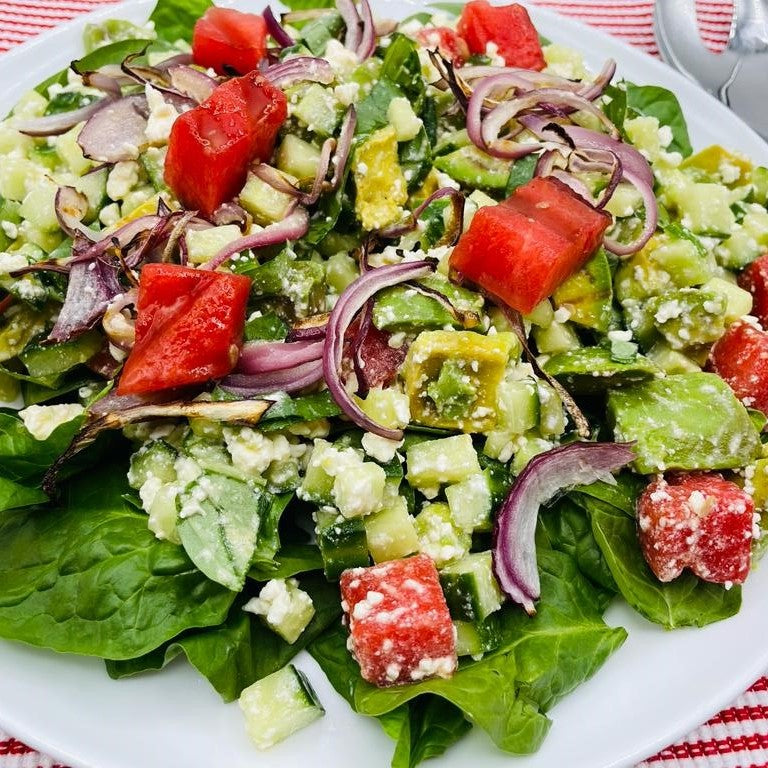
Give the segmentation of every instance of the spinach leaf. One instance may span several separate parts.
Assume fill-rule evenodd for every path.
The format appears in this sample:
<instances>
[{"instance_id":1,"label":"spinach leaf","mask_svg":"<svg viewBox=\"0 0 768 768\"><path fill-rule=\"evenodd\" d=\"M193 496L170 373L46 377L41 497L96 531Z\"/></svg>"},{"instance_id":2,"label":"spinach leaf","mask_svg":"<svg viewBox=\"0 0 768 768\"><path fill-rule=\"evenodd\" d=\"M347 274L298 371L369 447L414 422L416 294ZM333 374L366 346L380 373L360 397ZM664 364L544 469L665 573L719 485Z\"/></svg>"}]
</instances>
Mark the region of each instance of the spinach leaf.
<instances>
[{"instance_id":1,"label":"spinach leaf","mask_svg":"<svg viewBox=\"0 0 768 768\"><path fill-rule=\"evenodd\" d=\"M331 194L324 195L319 202L317 210L310 222L309 230L305 238L307 243L311 245L317 245L330 233L334 230L342 212L344 200L344 191L349 173L349 166L336 191Z\"/></svg>"},{"instance_id":2,"label":"spinach leaf","mask_svg":"<svg viewBox=\"0 0 768 768\"><path fill-rule=\"evenodd\" d=\"M606 608L618 588L592 532L590 521L585 511L580 506L566 498L551 506L541 509L539 515L540 530L547 538L549 545L557 551L564 552L573 558L581 573L603 589L596 593L600 595L602 605Z\"/></svg>"},{"instance_id":3,"label":"spinach leaf","mask_svg":"<svg viewBox=\"0 0 768 768\"><path fill-rule=\"evenodd\" d=\"M376 82L371 91L357 106L357 115L356 136L369 134L389 124L387 114L390 102L395 98L403 96L402 90L387 79L381 78Z\"/></svg>"},{"instance_id":4,"label":"spinach leaf","mask_svg":"<svg viewBox=\"0 0 768 768\"><path fill-rule=\"evenodd\" d=\"M5 477L18 482L39 480L59 456L63 454L82 425L83 420L82 416L57 427L47 440L41 441L37 440L30 434L17 414L7 411L0 411L0 466Z\"/></svg>"},{"instance_id":5,"label":"spinach leaf","mask_svg":"<svg viewBox=\"0 0 768 768\"><path fill-rule=\"evenodd\" d=\"M190 558L201 571L212 580L236 592L243 588L246 575L255 551L262 523L269 509L271 498L266 492L236 479L215 473L205 473L184 490L181 500L182 515L187 509L189 514L179 519L177 529L183 546ZM269 529L268 536L277 534Z\"/></svg>"},{"instance_id":6,"label":"spinach leaf","mask_svg":"<svg viewBox=\"0 0 768 768\"><path fill-rule=\"evenodd\" d=\"M0 636L59 651L117 659L133 658L151 651L188 628L217 625L223 622L236 595L209 580L197 569L179 546L157 540L147 526L145 515L131 510L121 498L128 489L123 464L101 467L97 477L79 476L68 485L63 507L10 513L0 519Z\"/></svg>"},{"instance_id":7,"label":"spinach leaf","mask_svg":"<svg viewBox=\"0 0 768 768\"><path fill-rule=\"evenodd\" d=\"M281 544L278 529L281 516L294 496L291 492L279 495L265 494L267 502L262 507L255 548L250 559L250 565L259 565L268 567L273 564ZM272 576L268 578L276 578Z\"/></svg>"},{"instance_id":8,"label":"spinach leaf","mask_svg":"<svg viewBox=\"0 0 768 768\"><path fill-rule=\"evenodd\" d=\"M619 128L623 125L626 114L627 106L627 94L625 89L617 85L608 85L603 94L609 98L604 105L603 109L607 117Z\"/></svg>"},{"instance_id":9,"label":"spinach leaf","mask_svg":"<svg viewBox=\"0 0 768 768\"><path fill-rule=\"evenodd\" d=\"M432 151L425 127L422 126L417 136L413 139L400 145L398 151L400 167L406 175L408 191L412 192L418 189L422 184L431 170L432 164Z\"/></svg>"},{"instance_id":10,"label":"spinach leaf","mask_svg":"<svg viewBox=\"0 0 768 768\"><path fill-rule=\"evenodd\" d=\"M638 540L635 520L615 507L595 499L585 497L582 502L589 514L594 535L622 595L628 604L648 619L669 629L686 626L703 626L737 614L741 604L741 588L737 585L728 590L721 585L712 584L699 579L689 571L685 571L680 577L669 583L662 583L653 575L643 556Z\"/></svg>"},{"instance_id":11,"label":"spinach leaf","mask_svg":"<svg viewBox=\"0 0 768 768\"><path fill-rule=\"evenodd\" d=\"M424 695L384 717L383 728L397 741L394 755L391 762L392 768L414 768L425 760L441 755L452 745L460 740L472 727L460 709L438 696Z\"/></svg>"},{"instance_id":12,"label":"spinach leaf","mask_svg":"<svg viewBox=\"0 0 768 768\"><path fill-rule=\"evenodd\" d=\"M631 83L626 83L626 103L627 111L633 115L651 116L657 118L661 126L669 126L672 132L672 141L668 147L668 151L676 151L681 153L684 158L688 156L693 152L688 133L687 126L681 107L674 93L660 86L638 86Z\"/></svg>"},{"instance_id":13,"label":"spinach leaf","mask_svg":"<svg viewBox=\"0 0 768 768\"><path fill-rule=\"evenodd\" d=\"M416 46L413 40L402 34L396 33L392 38L391 43L386 49L380 74L380 78L388 81L399 88L412 105L414 110L418 114L421 110L426 88L421 72L421 65Z\"/></svg>"},{"instance_id":14,"label":"spinach leaf","mask_svg":"<svg viewBox=\"0 0 768 768\"><path fill-rule=\"evenodd\" d=\"M0 512L46 503L48 499L47 495L40 489L25 486L7 479L0 476Z\"/></svg>"},{"instance_id":15,"label":"spinach leaf","mask_svg":"<svg viewBox=\"0 0 768 768\"><path fill-rule=\"evenodd\" d=\"M209 0L158 0L157 4L150 17L150 21L154 22L158 37L171 43L175 42L180 39L191 43L195 22L214 4Z\"/></svg>"},{"instance_id":16,"label":"spinach leaf","mask_svg":"<svg viewBox=\"0 0 768 768\"><path fill-rule=\"evenodd\" d=\"M323 569L323 561L319 549L314 544L284 544L276 554L273 560L253 563L248 573L248 578L258 581L265 581L277 578L287 578L306 572Z\"/></svg>"},{"instance_id":17,"label":"spinach leaf","mask_svg":"<svg viewBox=\"0 0 768 768\"><path fill-rule=\"evenodd\" d=\"M284 429L289 425L294 423L307 422L339 415L341 412L328 391L321 393L294 398L286 397L275 402L264 415L259 424L260 429L265 432Z\"/></svg>"},{"instance_id":18,"label":"spinach leaf","mask_svg":"<svg viewBox=\"0 0 768 768\"><path fill-rule=\"evenodd\" d=\"M334 0L282 0L282 4L291 10L300 10L326 8L334 8L336 4Z\"/></svg>"},{"instance_id":19,"label":"spinach leaf","mask_svg":"<svg viewBox=\"0 0 768 768\"><path fill-rule=\"evenodd\" d=\"M509 196L519 187L530 181L533 177L538 158L538 155L529 155L515 161L511 166L509 175L505 189L505 196Z\"/></svg>"},{"instance_id":20,"label":"spinach leaf","mask_svg":"<svg viewBox=\"0 0 768 768\"><path fill-rule=\"evenodd\" d=\"M344 24L341 15L334 12L322 16L307 23L303 26L301 32L302 40L311 53L318 57L323 55L330 39L337 37L344 28Z\"/></svg>"}]
</instances>

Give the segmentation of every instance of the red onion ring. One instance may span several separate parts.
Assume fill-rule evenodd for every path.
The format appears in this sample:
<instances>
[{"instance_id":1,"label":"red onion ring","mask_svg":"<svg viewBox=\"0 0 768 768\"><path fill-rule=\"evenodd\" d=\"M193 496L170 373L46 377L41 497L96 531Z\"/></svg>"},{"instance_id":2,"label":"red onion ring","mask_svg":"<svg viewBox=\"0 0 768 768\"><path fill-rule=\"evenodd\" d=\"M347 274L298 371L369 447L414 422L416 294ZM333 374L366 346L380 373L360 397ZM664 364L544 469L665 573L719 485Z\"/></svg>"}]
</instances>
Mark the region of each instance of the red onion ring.
<instances>
[{"instance_id":1,"label":"red onion ring","mask_svg":"<svg viewBox=\"0 0 768 768\"><path fill-rule=\"evenodd\" d=\"M634 241L624 244L610 238L604 238L604 244L607 250L616 255L623 256L632 255L646 245L655 232L658 222L658 204L652 188L631 171L624 168L621 176L635 186L642 196L645 208L645 220L642 232Z\"/></svg>"},{"instance_id":2,"label":"red onion ring","mask_svg":"<svg viewBox=\"0 0 768 768\"><path fill-rule=\"evenodd\" d=\"M326 178L331 162L331 157L336 147L336 141L332 138L328 138L323 144L314 181L311 190L308 194L300 194L299 199L302 205L309 206L315 204L319 198L323 189L326 184Z\"/></svg>"},{"instance_id":3,"label":"red onion ring","mask_svg":"<svg viewBox=\"0 0 768 768\"><path fill-rule=\"evenodd\" d=\"M186 65L176 65L166 70L171 85L175 91L191 98L199 104L206 100L213 92L218 85L217 81L201 71Z\"/></svg>"},{"instance_id":4,"label":"red onion ring","mask_svg":"<svg viewBox=\"0 0 768 768\"><path fill-rule=\"evenodd\" d=\"M294 368L305 363L321 360L324 344L322 340L317 341L273 342L254 342L246 344L242 348L237 366L236 373L251 374L259 374Z\"/></svg>"},{"instance_id":5,"label":"red onion ring","mask_svg":"<svg viewBox=\"0 0 768 768\"><path fill-rule=\"evenodd\" d=\"M344 44L346 48L356 51L360 45L362 38L362 32L361 28L362 22L354 0L337 0L336 4L339 12L346 26L345 39Z\"/></svg>"},{"instance_id":6,"label":"red onion ring","mask_svg":"<svg viewBox=\"0 0 768 768\"><path fill-rule=\"evenodd\" d=\"M339 187L345 171L354 138L354 134L357 122L357 117L355 107L351 105L348 109L342 122L339 138L336 147L336 154L333 161L334 165L334 172L330 184L330 189L335 190Z\"/></svg>"},{"instance_id":7,"label":"red onion ring","mask_svg":"<svg viewBox=\"0 0 768 768\"><path fill-rule=\"evenodd\" d=\"M347 391L341 379L341 372L345 334L357 314L376 293L385 288L410 280L418 279L432 273L435 268L434 262L423 260L411 262L403 262L370 270L350 284L341 295L331 313L327 327L323 357L323 374L327 385L336 403L353 422L363 429L388 439L399 441L402 437L402 430L393 429L382 426L368 417Z\"/></svg>"},{"instance_id":8,"label":"red onion ring","mask_svg":"<svg viewBox=\"0 0 768 768\"><path fill-rule=\"evenodd\" d=\"M540 597L540 581L536 559L535 532L539 508L564 489L605 479L610 472L617 470L634 460L635 456L629 444L577 442L554 448L531 459L516 480L500 508L495 523L492 552L494 570L502 590L510 598L523 606L531 616L535 613L534 601Z\"/></svg>"},{"instance_id":9,"label":"red onion ring","mask_svg":"<svg viewBox=\"0 0 768 768\"><path fill-rule=\"evenodd\" d=\"M297 208L282 221L268 226L260 231L232 242L226 246L208 262L200 267L202 269L215 270L234 255L244 250L260 248L299 239L307 233L309 226L309 217L307 211L302 208Z\"/></svg>"},{"instance_id":10,"label":"red onion ring","mask_svg":"<svg viewBox=\"0 0 768 768\"><path fill-rule=\"evenodd\" d=\"M144 95L132 95L116 101L109 99L89 118L79 135L77 141L85 156L98 161L111 163L136 159L142 146L146 145L145 133L147 120L142 112L146 112L147 103Z\"/></svg>"},{"instance_id":11,"label":"red onion ring","mask_svg":"<svg viewBox=\"0 0 768 768\"><path fill-rule=\"evenodd\" d=\"M279 46L282 48L293 46L295 42L291 36L285 31L274 15L269 5L267 5L263 12L263 17L265 21L268 32Z\"/></svg>"},{"instance_id":12,"label":"red onion ring","mask_svg":"<svg viewBox=\"0 0 768 768\"><path fill-rule=\"evenodd\" d=\"M434 192L409 215L406 222L391 226L379 231L379 235L386 238L397 238L413 230L417 227L419 218L430 204L435 201L449 196L453 201L457 200L461 203L457 209L460 221L459 228L459 232L463 227L463 218L465 198L461 191L451 187L443 187Z\"/></svg>"},{"instance_id":13,"label":"red onion ring","mask_svg":"<svg viewBox=\"0 0 768 768\"><path fill-rule=\"evenodd\" d=\"M220 381L220 386L226 391L244 398L248 398L270 393L279 392L292 393L313 385L321 381L323 377L323 366L321 360L314 360L291 368L251 375L243 374L231 374Z\"/></svg>"},{"instance_id":14,"label":"red onion ring","mask_svg":"<svg viewBox=\"0 0 768 768\"><path fill-rule=\"evenodd\" d=\"M329 63L325 59L306 56L297 56L267 67L263 73L272 84L279 88L284 88L298 82L307 81L318 82L326 85L333 82L335 75Z\"/></svg>"},{"instance_id":15,"label":"red onion ring","mask_svg":"<svg viewBox=\"0 0 768 768\"><path fill-rule=\"evenodd\" d=\"M370 5L369 0L361 0L361 12L360 17L362 21L362 33L359 45L356 49L357 56L361 62L366 60L372 56L375 50L376 43L375 30L375 25Z\"/></svg>"}]
</instances>

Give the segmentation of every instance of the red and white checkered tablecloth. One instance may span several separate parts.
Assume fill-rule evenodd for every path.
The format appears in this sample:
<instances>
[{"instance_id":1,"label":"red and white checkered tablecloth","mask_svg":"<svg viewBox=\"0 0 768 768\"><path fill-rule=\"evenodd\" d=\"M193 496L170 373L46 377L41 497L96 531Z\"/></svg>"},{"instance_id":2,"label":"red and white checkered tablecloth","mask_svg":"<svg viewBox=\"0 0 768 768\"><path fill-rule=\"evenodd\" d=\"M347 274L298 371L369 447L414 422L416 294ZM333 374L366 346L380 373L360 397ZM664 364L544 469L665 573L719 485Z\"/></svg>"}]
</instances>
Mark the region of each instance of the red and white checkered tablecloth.
<instances>
[{"instance_id":1,"label":"red and white checkered tablecloth","mask_svg":"<svg viewBox=\"0 0 768 768\"><path fill-rule=\"evenodd\" d=\"M691 733L686 738L643 762L638 768L768 768L768 677L762 677L730 706ZM653 0L531 0L537 5L581 20L616 36L652 54L658 54L652 31ZM87 12L117 0L7 0L0 3L0 53L79 14ZM697 0L700 31L705 42L714 50L721 49L727 39L732 10L731 0ZM0 768L64 768L51 759L38 753L0 730Z\"/></svg>"}]
</instances>

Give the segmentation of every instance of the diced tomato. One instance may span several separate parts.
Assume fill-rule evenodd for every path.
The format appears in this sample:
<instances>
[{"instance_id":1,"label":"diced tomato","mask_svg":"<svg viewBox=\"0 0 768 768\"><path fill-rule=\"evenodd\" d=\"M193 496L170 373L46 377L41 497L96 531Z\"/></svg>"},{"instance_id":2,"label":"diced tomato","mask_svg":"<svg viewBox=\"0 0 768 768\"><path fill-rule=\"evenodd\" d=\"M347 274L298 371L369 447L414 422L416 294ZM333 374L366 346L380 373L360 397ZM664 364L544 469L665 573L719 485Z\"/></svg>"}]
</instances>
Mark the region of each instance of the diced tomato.
<instances>
[{"instance_id":1,"label":"diced tomato","mask_svg":"<svg viewBox=\"0 0 768 768\"><path fill-rule=\"evenodd\" d=\"M232 370L237 361L241 342L251 281L246 276L189 268L171 264L149 263L141 271L137 306L136 337L134 347L125 363L117 390L117 394L138 394L202 383L224 376Z\"/></svg>"},{"instance_id":2,"label":"diced tomato","mask_svg":"<svg viewBox=\"0 0 768 768\"><path fill-rule=\"evenodd\" d=\"M455 65L460 67L466 62L470 55L470 51L466 41L453 30L447 27L432 27L419 30L416 34L416 38L421 45L431 50L437 49L442 56L451 61Z\"/></svg>"},{"instance_id":3,"label":"diced tomato","mask_svg":"<svg viewBox=\"0 0 768 768\"><path fill-rule=\"evenodd\" d=\"M259 63L266 55L266 43L267 33L266 24L262 16L226 8L210 7L195 24L192 43L193 60L196 65L213 68L220 75L245 74L257 68Z\"/></svg>"},{"instance_id":4,"label":"diced tomato","mask_svg":"<svg viewBox=\"0 0 768 768\"><path fill-rule=\"evenodd\" d=\"M768 327L768 252L750 264L741 274L738 281L740 286L751 294L753 298L753 306L751 312L760 322L764 327Z\"/></svg>"},{"instance_id":5,"label":"diced tomato","mask_svg":"<svg viewBox=\"0 0 768 768\"><path fill-rule=\"evenodd\" d=\"M457 26L458 33L467 43L472 54L485 54L489 43L494 43L507 66L518 67L533 70L541 70L546 66L538 34L525 8L515 3L503 6L494 6L485 0L473 0L465 5Z\"/></svg>"},{"instance_id":6,"label":"diced tomato","mask_svg":"<svg viewBox=\"0 0 768 768\"><path fill-rule=\"evenodd\" d=\"M668 582L676 578L687 568L704 580L717 583L744 583L750 568L754 505L752 498L735 484L714 473L690 473L656 479L649 484L638 501L637 516L640 543L646 560L659 581Z\"/></svg>"},{"instance_id":7,"label":"diced tomato","mask_svg":"<svg viewBox=\"0 0 768 768\"><path fill-rule=\"evenodd\" d=\"M231 199L243 188L250 162L267 159L271 155L278 130L287 117L287 103L283 93L256 71L243 77L231 79L216 88L212 95L200 105L181 115L174 123L170 134L164 173L166 182L185 207L209 217L222 203Z\"/></svg>"},{"instance_id":8,"label":"diced tomato","mask_svg":"<svg viewBox=\"0 0 768 768\"><path fill-rule=\"evenodd\" d=\"M450 258L451 269L505 302L511 307L526 314L583 266L598 246L612 218L606 213L595 209L564 184L554 178L538 178L519 188L509 199L498 205L481 207L473 217L470 227L461 237Z\"/></svg>"},{"instance_id":9,"label":"diced tomato","mask_svg":"<svg viewBox=\"0 0 768 768\"><path fill-rule=\"evenodd\" d=\"M343 607L348 617L352 652L360 665L362 677L375 685L384 686L412 682L435 676L450 677L457 667L454 630L435 564L428 556L422 554L404 559L385 562L371 567L349 569L342 574L340 581Z\"/></svg>"},{"instance_id":10,"label":"diced tomato","mask_svg":"<svg viewBox=\"0 0 768 768\"><path fill-rule=\"evenodd\" d=\"M724 335L715 343L710 352L708 367L726 381L744 405L768 413L768 333L744 320L730 325Z\"/></svg>"}]
</instances>

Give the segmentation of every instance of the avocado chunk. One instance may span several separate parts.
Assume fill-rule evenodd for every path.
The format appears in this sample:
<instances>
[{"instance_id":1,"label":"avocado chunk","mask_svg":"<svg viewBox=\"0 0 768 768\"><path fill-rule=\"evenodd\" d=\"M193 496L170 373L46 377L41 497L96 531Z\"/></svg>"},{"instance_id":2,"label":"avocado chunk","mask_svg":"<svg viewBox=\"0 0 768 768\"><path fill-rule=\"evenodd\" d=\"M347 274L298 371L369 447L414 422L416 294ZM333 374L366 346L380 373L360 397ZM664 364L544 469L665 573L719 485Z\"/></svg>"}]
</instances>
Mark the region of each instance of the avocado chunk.
<instances>
[{"instance_id":1,"label":"avocado chunk","mask_svg":"<svg viewBox=\"0 0 768 768\"><path fill-rule=\"evenodd\" d=\"M649 300L646 306L647 313L652 316L656 327L672 349L679 350L698 345L712 343L721 337L725 329L725 317L727 306L727 298L715 291L692 288L685 288L655 297Z\"/></svg>"},{"instance_id":2,"label":"avocado chunk","mask_svg":"<svg viewBox=\"0 0 768 768\"><path fill-rule=\"evenodd\" d=\"M432 275L418 282L426 288L444 296L458 312L454 313L438 298L433 298L413 288L399 286L383 290L376 296L373 313L373 323L378 329L392 332L440 329L450 326L457 328L473 328L479 323L479 317L483 307L483 299L479 294L455 285L439 275Z\"/></svg>"},{"instance_id":3,"label":"avocado chunk","mask_svg":"<svg viewBox=\"0 0 768 768\"><path fill-rule=\"evenodd\" d=\"M286 298L292 303L296 317L303 318L322 311L324 304L324 270L321 264L310 261L299 261L284 251L273 259L248 272L253 281L252 291L256 297L277 297Z\"/></svg>"},{"instance_id":4,"label":"avocado chunk","mask_svg":"<svg viewBox=\"0 0 768 768\"><path fill-rule=\"evenodd\" d=\"M462 147L448 154L435 158L434 167L443 172L462 184L474 188L504 191L510 174L511 163L491 156L472 145Z\"/></svg>"},{"instance_id":5,"label":"avocado chunk","mask_svg":"<svg viewBox=\"0 0 768 768\"><path fill-rule=\"evenodd\" d=\"M583 268L563 283L553 294L553 300L556 308L566 308L570 313L570 320L578 325L605 333L611 327L613 316L612 309L613 293L611 269L605 251L601 248Z\"/></svg>"},{"instance_id":6,"label":"avocado chunk","mask_svg":"<svg viewBox=\"0 0 768 768\"><path fill-rule=\"evenodd\" d=\"M641 355L635 355L633 360L626 362L618 360L607 347L589 347L562 352L551 357L544 365L544 370L556 378L570 391L576 394L590 394L604 391L609 388L628 386L647 380L662 373L654 363Z\"/></svg>"},{"instance_id":7,"label":"avocado chunk","mask_svg":"<svg viewBox=\"0 0 768 768\"><path fill-rule=\"evenodd\" d=\"M747 411L724 381L715 374L701 372L675 375L653 380L609 392L607 407L609 420L612 425L616 441L633 441L637 458L633 465L638 473L647 474L673 469L688 470L717 470L745 466L761 454L760 438Z\"/></svg>"},{"instance_id":8,"label":"avocado chunk","mask_svg":"<svg viewBox=\"0 0 768 768\"><path fill-rule=\"evenodd\" d=\"M467 432L481 432L494 427L496 422L496 402L498 389L511 353L515 347L512 334L500 334L490 337L468 331L425 331L418 336L411 346L404 367L406 391L409 397L412 421L429 426L457 429Z\"/></svg>"}]
</instances>

